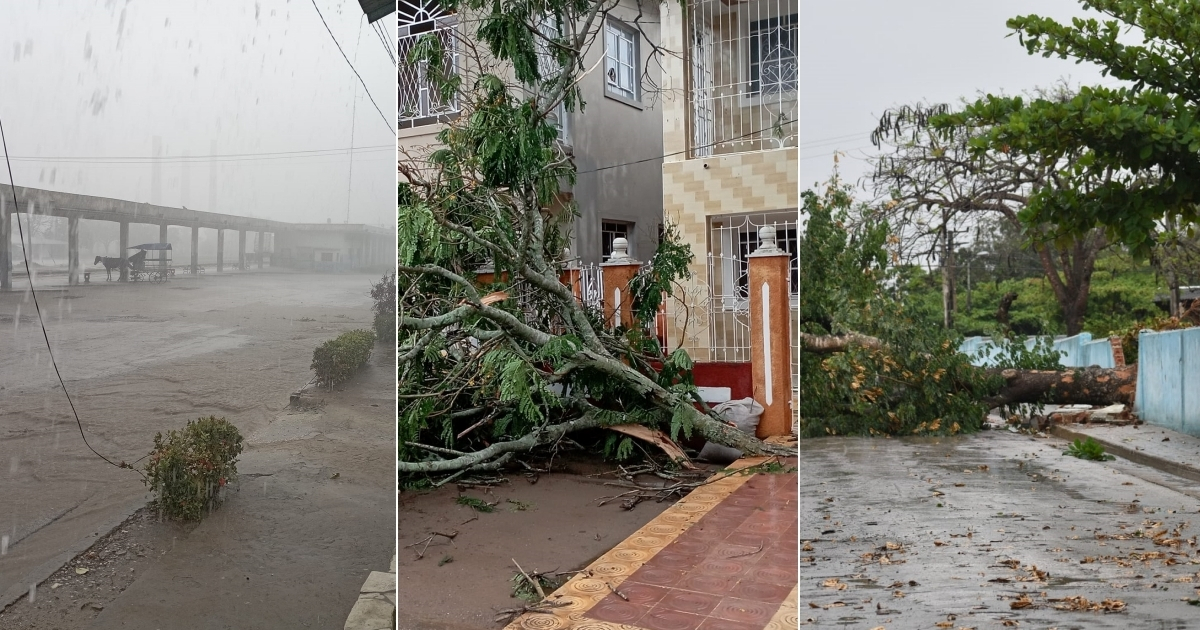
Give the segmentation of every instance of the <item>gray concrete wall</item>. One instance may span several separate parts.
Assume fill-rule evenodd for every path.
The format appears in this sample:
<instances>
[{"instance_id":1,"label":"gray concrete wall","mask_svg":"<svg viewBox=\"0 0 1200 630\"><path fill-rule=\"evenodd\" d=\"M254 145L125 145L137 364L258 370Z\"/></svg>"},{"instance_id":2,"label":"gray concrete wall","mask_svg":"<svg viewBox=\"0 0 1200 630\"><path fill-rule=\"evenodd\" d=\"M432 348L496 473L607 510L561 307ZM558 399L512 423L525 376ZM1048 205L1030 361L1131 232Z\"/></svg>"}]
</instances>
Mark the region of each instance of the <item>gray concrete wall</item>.
<instances>
[{"instance_id":1,"label":"gray concrete wall","mask_svg":"<svg viewBox=\"0 0 1200 630\"><path fill-rule=\"evenodd\" d=\"M643 80L640 108L606 96L604 70L604 39L601 35L589 53L584 67L599 63L597 69L582 79L581 86L585 108L570 117L570 135L579 173L574 191L574 198L580 213L574 229L572 253L589 263L601 262L601 220L614 220L635 224L631 252L638 260L650 260L657 245L657 232L663 216L662 180L663 114L654 86L662 84L657 62L648 59L650 47L643 36L639 53L642 71L649 70L649 81ZM652 41L659 41L658 4L644 3L640 22L645 33ZM630 25L638 15L636 2L623 0L611 15ZM591 172L595 169L649 159L642 163Z\"/></svg>"}]
</instances>

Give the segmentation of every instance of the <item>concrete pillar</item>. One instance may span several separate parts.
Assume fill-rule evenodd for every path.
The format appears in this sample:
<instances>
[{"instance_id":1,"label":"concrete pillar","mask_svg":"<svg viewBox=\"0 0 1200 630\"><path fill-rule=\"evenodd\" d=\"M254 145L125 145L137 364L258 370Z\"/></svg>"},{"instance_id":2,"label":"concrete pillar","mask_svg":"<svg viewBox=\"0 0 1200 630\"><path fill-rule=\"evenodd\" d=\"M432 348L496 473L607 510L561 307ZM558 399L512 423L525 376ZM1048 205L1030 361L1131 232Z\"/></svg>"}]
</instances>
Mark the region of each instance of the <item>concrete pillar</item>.
<instances>
[{"instance_id":1,"label":"concrete pillar","mask_svg":"<svg viewBox=\"0 0 1200 630\"><path fill-rule=\"evenodd\" d=\"M223 270L224 235L224 230L217 228L217 255L216 268L217 272L222 272Z\"/></svg>"},{"instance_id":2,"label":"concrete pillar","mask_svg":"<svg viewBox=\"0 0 1200 630\"><path fill-rule=\"evenodd\" d=\"M0 291L12 290L12 278L11 273L12 269L11 234L11 214L5 199L0 199Z\"/></svg>"},{"instance_id":3,"label":"concrete pillar","mask_svg":"<svg viewBox=\"0 0 1200 630\"><path fill-rule=\"evenodd\" d=\"M238 257L238 264L237 266L238 270L245 270L246 268L245 256L246 252L246 230L239 230Z\"/></svg>"},{"instance_id":4,"label":"concrete pillar","mask_svg":"<svg viewBox=\"0 0 1200 630\"><path fill-rule=\"evenodd\" d=\"M122 258L128 258L129 236L129 221L120 221L119 251L118 256ZM129 270L127 265L122 265L120 269L119 281L126 282L129 280Z\"/></svg>"},{"instance_id":5,"label":"concrete pillar","mask_svg":"<svg viewBox=\"0 0 1200 630\"><path fill-rule=\"evenodd\" d=\"M68 219L68 277L69 285L73 286L79 284L81 275L81 270L79 250L79 217L71 215Z\"/></svg>"},{"instance_id":6,"label":"concrete pillar","mask_svg":"<svg viewBox=\"0 0 1200 630\"><path fill-rule=\"evenodd\" d=\"M265 238L264 240L264 232L260 230L257 234L257 239L255 251L257 258L257 266L259 270L263 270L263 255Z\"/></svg>"},{"instance_id":7,"label":"concrete pillar","mask_svg":"<svg viewBox=\"0 0 1200 630\"><path fill-rule=\"evenodd\" d=\"M776 245L776 232L774 226L765 226L759 229L760 244L756 251L748 257L749 302L751 322L752 397L765 407L756 433L759 438L791 434L792 414L790 408L792 402L791 351L791 317L788 287L790 256Z\"/></svg>"},{"instance_id":8,"label":"concrete pillar","mask_svg":"<svg viewBox=\"0 0 1200 630\"><path fill-rule=\"evenodd\" d=\"M191 230L190 249L190 270L192 274L199 275L199 255L198 251L199 237L199 225L194 225Z\"/></svg>"},{"instance_id":9,"label":"concrete pillar","mask_svg":"<svg viewBox=\"0 0 1200 630\"><path fill-rule=\"evenodd\" d=\"M632 300L629 293L629 284L642 264L630 256L628 252L629 243L626 238L617 237L613 243L613 252L608 262L601 264L602 281L604 289L602 300L605 322L614 327L623 326L628 329L635 325L632 310Z\"/></svg>"},{"instance_id":10,"label":"concrete pillar","mask_svg":"<svg viewBox=\"0 0 1200 630\"><path fill-rule=\"evenodd\" d=\"M165 222L159 225L159 243L165 243L168 241L168 226ZM159 262L165 264L168 253L164 250L159 251Z\"/></svg>"}]
</instances>

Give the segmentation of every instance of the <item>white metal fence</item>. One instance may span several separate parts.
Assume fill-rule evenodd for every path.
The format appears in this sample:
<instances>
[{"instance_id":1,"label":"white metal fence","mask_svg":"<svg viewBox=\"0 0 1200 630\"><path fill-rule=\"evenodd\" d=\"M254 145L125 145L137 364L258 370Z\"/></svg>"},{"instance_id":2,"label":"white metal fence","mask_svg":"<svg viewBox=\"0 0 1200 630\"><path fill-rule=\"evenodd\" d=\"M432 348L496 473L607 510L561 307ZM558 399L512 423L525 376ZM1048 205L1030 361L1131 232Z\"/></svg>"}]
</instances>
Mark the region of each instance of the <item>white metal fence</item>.
<instances>
[{"instance_id":1,"label":"white metal fence","mask_svg":"<svg viewBox=\"0 0 1200 630\"><path fill-rule=\"evenodd\" d=\"M409 56L421 38L431 33L438 37L444 52L443 64L457 73L459 60L457 34L458 17L445 12L436 0L405 0L398 3L398 38L397 42L398 60L398 118L401 128L419 126L436 121L438 117L452 115L459 111L456 97L445 103L429 81L427 63L410 63Z\"/></svg>"},{"instance_id":2,"label":"white metal fence","mask_svg":"<svg viewBox=\"0 0 1200 630\"><path fill-rule=\"evenodd\" d=\"M797 0L751 0L740 2L724 0L691 0L688 9L688 85L690 94L692 157L705 157L718 154L797 146L798 122L798 70L799 28Z\"/></svg>"},{"instance_id":3,"label":"white metal fence","mask_svg":"<svg viewBox=\"0 0 1200 630\"><path fill-rule=\"evenodd\" d=\"M709 253L707 259L708 295L704 305L708 318L710 360L724 362L744 362L750 360L751 336L749 303L748 258L760 246L758 229L766 225L772 225L776 228L777 246L791 254L789 288L792 311L798 312L798 285L799 277L798 254L798 227L795 212L786 211L779 213L716 217L710 218ZM793 353L793 374L798 374L798 353ZM798 340L798 330L793 330L794 341Z\"/></svg>"}]
</instances>

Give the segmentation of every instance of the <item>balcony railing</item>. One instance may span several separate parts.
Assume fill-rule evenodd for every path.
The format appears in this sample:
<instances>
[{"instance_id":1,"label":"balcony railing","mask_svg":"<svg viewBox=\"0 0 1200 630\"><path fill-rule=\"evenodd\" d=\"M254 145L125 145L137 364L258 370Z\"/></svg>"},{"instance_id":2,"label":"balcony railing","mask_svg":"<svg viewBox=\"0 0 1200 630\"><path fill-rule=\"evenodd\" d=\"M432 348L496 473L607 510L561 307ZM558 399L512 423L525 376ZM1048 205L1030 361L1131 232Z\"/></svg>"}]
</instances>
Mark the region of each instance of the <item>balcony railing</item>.
<instances>
[{"instance_id":1,"label":"balcony railing","mask_svg":"<svg viewBox=\"0 0 1200 630\"><path fill-rule=\"evenodd\" d=\"M458 72L459 64L457 29L458 23L457 16L445 13L435 0L403 0L398 5L398 121L401 129L431 124L455 115L460 111L456 97L444 103L429 79L427 63L410 63L409 56L422 37L432 34L439 39L444 52L443 65Z\"/></svg>"},{"instance_id":2,"label":"balcony railing","mask_svg":"<svg viewBox=\"0 0 1200 630\"><path fill-rule=\"evenodd\" d=\"M690 0L687 16L690 154L695 158L719 154L772 149L797 146L798 122L798 102L797 98L799 39L797 0Z\"/></svg>"}]
</instances>

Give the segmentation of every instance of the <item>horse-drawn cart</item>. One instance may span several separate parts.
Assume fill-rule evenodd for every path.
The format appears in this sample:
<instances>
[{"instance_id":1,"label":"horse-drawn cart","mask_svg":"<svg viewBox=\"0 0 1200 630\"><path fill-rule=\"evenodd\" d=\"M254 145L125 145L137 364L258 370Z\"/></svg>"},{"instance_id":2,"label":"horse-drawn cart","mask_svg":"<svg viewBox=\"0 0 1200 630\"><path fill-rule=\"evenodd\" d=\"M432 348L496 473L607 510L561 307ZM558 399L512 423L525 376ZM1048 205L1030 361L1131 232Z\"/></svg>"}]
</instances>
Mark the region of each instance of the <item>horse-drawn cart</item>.
<instances>
[{"instance_id":1,"label":"horse-drawn cart","mask_svg":"<svg viewBox=\"0 0 1200 630\"><path fill-rule=\"evenodd\" d=\"M130 279L136 282L139 281L164 282L175 275L175 270L172 264L171 254L172 248L171 243L148 243L128 248L141 250L129 258L130 268ZM147 256L147 252L158 252L160 257L151 259Z\"/></svg>"}]
</instances>

